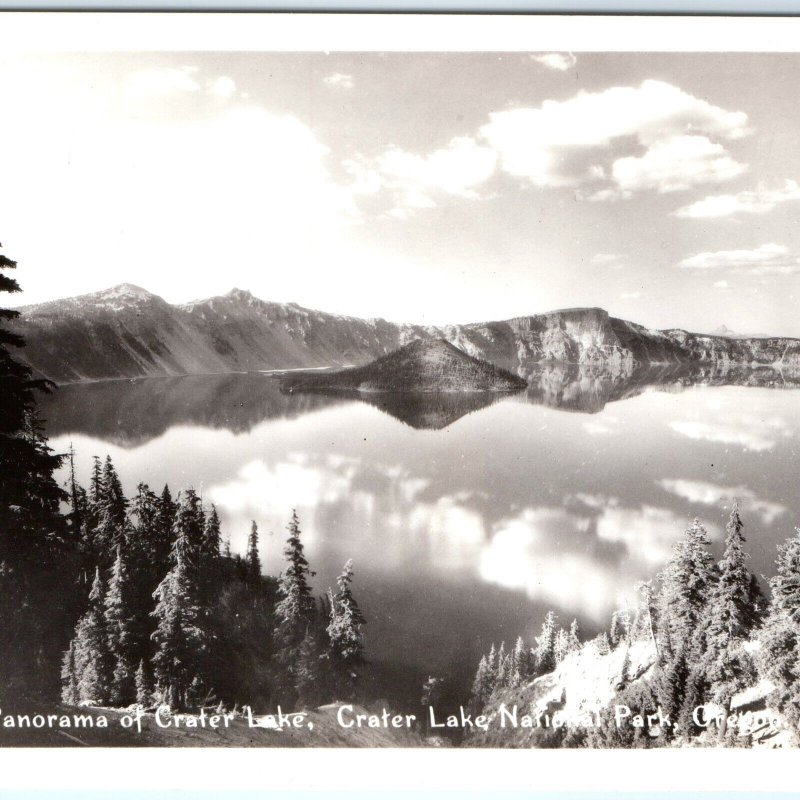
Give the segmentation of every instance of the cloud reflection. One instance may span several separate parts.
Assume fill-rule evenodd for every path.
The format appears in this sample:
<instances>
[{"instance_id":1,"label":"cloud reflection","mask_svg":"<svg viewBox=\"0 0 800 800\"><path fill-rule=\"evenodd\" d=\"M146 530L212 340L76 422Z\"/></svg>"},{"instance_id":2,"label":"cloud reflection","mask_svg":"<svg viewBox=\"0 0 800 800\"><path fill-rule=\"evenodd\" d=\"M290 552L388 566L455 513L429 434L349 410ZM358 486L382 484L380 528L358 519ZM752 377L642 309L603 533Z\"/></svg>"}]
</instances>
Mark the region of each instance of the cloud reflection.
<instances>
[{"instance_id":1,"label":"cloud reflection","mask_svg":"<svg viewBox=\"0 0 800 800\"><path fill-rule=\"evenodd\" d=\"M754 491L745 486L722 486L706 482L681 479L664 479L657 482L664 490L683 498L692 503L698 503L709 506L729 506L736 500L742 502L748 510L760 515L765 524L771 524L778 517L788 510L784 505L759 498Z\"/></svg>"}]
</instances>

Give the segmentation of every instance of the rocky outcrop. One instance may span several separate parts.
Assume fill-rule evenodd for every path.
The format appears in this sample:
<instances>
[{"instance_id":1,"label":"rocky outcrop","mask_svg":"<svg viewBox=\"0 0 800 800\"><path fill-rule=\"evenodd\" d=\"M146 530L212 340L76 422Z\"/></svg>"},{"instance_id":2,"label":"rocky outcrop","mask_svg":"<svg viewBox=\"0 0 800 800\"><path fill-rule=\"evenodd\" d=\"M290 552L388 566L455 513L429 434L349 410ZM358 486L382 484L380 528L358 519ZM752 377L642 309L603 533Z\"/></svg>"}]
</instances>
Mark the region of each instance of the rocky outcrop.
<instances>
[{"instance_id":1,"label":"rocky outcrop","mask_svg":"<svg viewBox=\"0 0 800 800\"><path fill-rule=\"evenodd\" d=\"M521 391L528 384L518 376L476 357L468 355L443 339L418 339L364 366L329 371L291 374L283 379L287 391L347 391L387 393L495 393Z\"/></svg>"},{"instance_id":2,"label":"rocky outcrop","mask_svg":"<svg viewBox=\"0 0 800 800\"><path fill-rule=\"evenodd\" d=\"M567 363L623 375L638 367L653 365L757 365L800 370L800 340L781 338L736 338L691 333L680 329L657 331L611 316L600 308L574 308L502 321L437 327L393 323L378 319L358 319L306 309L297 305L266 302L241 289L222 296L175 306L139 287L125 284L106 291L25 308L13 327L28 341L21 355L37 373L59 383L116 378L363 365L415 340L444 339L462 351L527 379L545 364Z\"/></svg>"}]
</instances>

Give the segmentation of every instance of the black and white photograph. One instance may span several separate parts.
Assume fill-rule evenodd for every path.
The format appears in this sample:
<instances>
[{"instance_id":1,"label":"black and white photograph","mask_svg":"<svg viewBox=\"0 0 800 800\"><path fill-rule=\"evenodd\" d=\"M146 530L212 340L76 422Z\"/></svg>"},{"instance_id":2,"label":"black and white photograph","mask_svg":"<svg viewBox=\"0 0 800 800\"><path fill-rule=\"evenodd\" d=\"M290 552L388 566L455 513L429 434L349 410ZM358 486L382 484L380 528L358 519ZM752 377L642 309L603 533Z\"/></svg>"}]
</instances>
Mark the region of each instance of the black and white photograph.
<instances>
[{"instance_id":1,"label":"black and white photograph","mask_svg":"<svg viewBox=\"0 0 800 800\"><path fill-rule=\"evenodd\" d=\"M50 42L0 54L0 657L0 747L689 748L788 749L800 745L800 138L800 52L531 50L58 50Z\"/></svg>"}]
</instances>

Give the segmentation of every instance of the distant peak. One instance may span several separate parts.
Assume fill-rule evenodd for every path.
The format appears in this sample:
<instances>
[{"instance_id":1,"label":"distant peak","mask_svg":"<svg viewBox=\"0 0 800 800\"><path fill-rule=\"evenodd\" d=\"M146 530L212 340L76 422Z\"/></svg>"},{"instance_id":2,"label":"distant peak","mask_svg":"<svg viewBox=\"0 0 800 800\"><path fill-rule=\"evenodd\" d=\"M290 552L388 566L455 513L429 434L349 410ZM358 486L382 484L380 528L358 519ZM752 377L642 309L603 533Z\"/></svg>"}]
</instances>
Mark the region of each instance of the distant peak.
<instances>
[{"instance_id":1,"label":"distant peak","mask_svg":"<svg viewBox=\"0 0 800 800\"><path fill-rule=\"evenodd\" d=\"M120 297L124 296L135 297L142 299L147 299L155 296L150 292L143 288L131 283L122 283L108 289L98 292L98 294L107 297Z\"/></svg>"},{"instance_id":2,"label":"distant peak","mask_svg":"<svg viewBox=\"0 0 800 800\"><path fill-rule=\"evenodd\" d=\"M246 300L253 300L257 299L252 293L251 291L238 288L234 287L229 292L224 295L224 297L233 299Z\"/></svg>"}]
</instances>

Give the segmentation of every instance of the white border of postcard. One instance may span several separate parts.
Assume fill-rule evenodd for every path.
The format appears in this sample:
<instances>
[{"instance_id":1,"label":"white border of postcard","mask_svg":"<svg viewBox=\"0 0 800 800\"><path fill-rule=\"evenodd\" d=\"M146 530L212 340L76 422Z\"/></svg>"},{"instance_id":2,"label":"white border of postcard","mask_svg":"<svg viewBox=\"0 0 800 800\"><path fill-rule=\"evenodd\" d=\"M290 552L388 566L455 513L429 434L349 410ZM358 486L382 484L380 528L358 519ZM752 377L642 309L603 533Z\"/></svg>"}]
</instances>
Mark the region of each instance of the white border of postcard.
<instances>
[{"instance_id":1,"label":"white border of postcard","mask_svg":"<svg viewBox=\"0 0 800 800\"><path fill-rule=\"evenodd\" d=\"M458 750L192 749L0 749L0 787L9 790L151 790L222 791L272 789L343 790L478 790L593 791L786 792L798 789L800 750L760 751L698 749L637 751L591 750ZM800 52L800 18L531 16L247 14L163 13L137 14L0 12L0 59L16 52L157 51L552 51Z\"/></svg>"}]
</instances>

